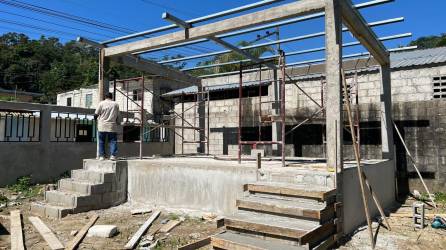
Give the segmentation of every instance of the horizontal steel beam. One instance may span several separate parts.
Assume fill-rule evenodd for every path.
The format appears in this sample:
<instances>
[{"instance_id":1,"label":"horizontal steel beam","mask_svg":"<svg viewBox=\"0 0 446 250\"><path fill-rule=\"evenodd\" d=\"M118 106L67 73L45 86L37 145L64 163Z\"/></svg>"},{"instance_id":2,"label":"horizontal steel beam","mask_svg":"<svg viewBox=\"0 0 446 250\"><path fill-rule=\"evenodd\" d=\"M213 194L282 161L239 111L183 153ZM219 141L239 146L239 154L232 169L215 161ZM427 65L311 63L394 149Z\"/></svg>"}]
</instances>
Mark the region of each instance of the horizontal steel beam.
<instances>
[{"instance_id":1,"label":"horizontal steel beam","mask_svg":"<svg viewBox=\"0 0 446 250\"><path fill-rule=\"evenodd\" d=\"M188 36L186 37L183 30L151 38L148 38L111 47L104 48L104 56L109 57L138 52L162 47L189 41L201 39L219 35L235 31L241 29L248 28L274 22L301 16L305 16L311 14L323 11L325 7L325 1L319 0L302 0L293 2L264 10L259 11L199 26L188 29Z\"/></svg>"},{"instance_id":2,"label":"horizontal steel beam","mask_svg":"<svg viewBox=\"0 0 446 250\"><path fill-rule=\"evenodd\" d=\"M239 61L233 61L224 63L199 66L195 67L182 69L182 71L188 71L198 69L208 68L220 66L233 64L237 64L241 62L248 62L251 60L243 60ZM290 52L286 53L286 57L290 56L306 54L317 52L325 51L325 47L318 47L320 48L315 48L297 51ZM378 39L381 41L385 41L398 39L410 37L412 36L412 33L404 33L400 34L391 36L382 37ZM350 47L360 45L361 43L357 41L353 42L345 43L341 46L346 47ZM273 55L261 57L258 59L263 59L263 60L267 59L276 58L280 56L276 54L277 55Z\"/></svg>"},{"instance_id":3,"label":"horizontal steel beam","mask_svg":"<svg viewBox=\"0 0 446 250\"><path fill-rule=\"evenodd\" d=\"M318 32L315 33L299 36L289 38L280 40L272 41L270 42L253 45L242 47L240 47L241 50L256 48L260 47L286 43L314 38L321 37L325 36L325 32ZM203 54L196 55L192 56L173 59L158 61L158 63L164 64L189 60L207 57L219 55L232 52L230 50L223 50L225 51L220 51ZM388 19L386 20L368 23L372 27L393 23L405 21L403 17L398 18ZM343 31L348 31L348 29L344 27Z\"/></svg>"},{"instance_id":4,"label":"horizontal steel beam","mask_svg":"<svg viewBox=\"0 0 446 250\"><path fill-rule=\"evenodd\" d=\"M164 12L162 15L162 19L164 19L173 23L180 27L184 28L182 29L187 29L192 27L192 25L191 24L186 22L175 16L167 12Z\"/></svg>"},{"instance_id":5,"label":"horizontal steel beam","mask_svg":"<svg viewBox=\"0 0 446 250\"><path fill-rule=\"evenodd\" d=\"M152 75L156 75L172 80L183 83L197 85L201 85L201 79L195 77L177 70L140 57L135 55L122 55L124 56L110 58L113 60L126 66L131 67L135 69ZM100 49L105 49L107 46L90 40L82 37L78 37L77 42L85 44Z\"/></svg>"},{"instance_id":6,"label":"horizontal steel beam","mask_svg":"<svg viewBox=\"0 0 446 250\"><path fill-rule=\"evenodd\" d=\"M193 24L210 20L229 15L238 13L260 7L272 4L277 2L284 1L282 0L266 0L258 2L242 6L228 10L220 12L189 20L185 22L189 24ZM116 38L102 42L102 44L107 44L114 43L134 38L149 35L156 33L173 29L178 28L178 25L173 24L157 28L136 33Z\"/></svg>"},{"instance_id":7,"label":"horizontal steel beam","mask_svg":"<svg viewBox=\"0 0 446 250\"><path fill-rule=\"evenodd\" d=\"M270 24L264 25L242 30L232 32L215 36L215 37L219 38L223 38L235 36L267 29L274 28L287 25L310 20L323 17L326 13L322 12L321 13L317 13L301 17L294 18ZM146 50L135 53L133 54L140 54L156 52L157 51L170 49L185 46L206 42L209 40L205 38L204 39L200 39L181 43L162 47L154 49ZM395 0L376 0L354 5L357 10L358 9L366 8L375 6L391 2Z\"/></svg>"},{"instance_id":8,"label":"horizontal steel beam","mask_svg":"<svg viewBox=\"0 0 446 250\"><path fill-rule=\"evenodd\" d=\"M310 65L323 62L325 61L325 57L320 59L316 59L312 60L302 61L291 63L286 64L286 67L289 67L303 65ZM198 76L201 78L217 77L230 75L239 74L239 71L232 71L230 72L226 72L213 74ZM370 52L365 52L361 53L358 53L346 55L341 58L345 59L352 58L357 58L366 56L370 56ZM417 49L417 46L408 46L410 47L405 47L390 49L387 51L392 52L396 52L401 51L412 50ZM252 69L244 70L243 73L255 72L259 70L258 68L256 69ZM261 68L263 69L261 70L265 69L267 68Z\"/></svg>"}]
</instances>

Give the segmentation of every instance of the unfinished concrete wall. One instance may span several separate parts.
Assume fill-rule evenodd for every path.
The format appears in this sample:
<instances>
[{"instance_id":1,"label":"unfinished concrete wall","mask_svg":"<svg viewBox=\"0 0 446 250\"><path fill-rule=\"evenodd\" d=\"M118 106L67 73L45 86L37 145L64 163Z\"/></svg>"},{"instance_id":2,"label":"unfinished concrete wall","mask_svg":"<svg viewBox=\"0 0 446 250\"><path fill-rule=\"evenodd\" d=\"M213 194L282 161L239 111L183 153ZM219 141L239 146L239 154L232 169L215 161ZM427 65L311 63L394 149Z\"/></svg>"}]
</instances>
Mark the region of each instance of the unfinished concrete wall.
<instances>
[{"instance_id":1,"label":"unfinished concrete wall","mask_svg":"<svg viewBox=\"0 0 446 250\"><path fill-rule=\"evenodd\" d=\"M255 163L243 163L241 166L234 162L220 161L218 164L214 162L210 165L209 159L186 159L178 158L174 160L157 159L140 161L128 161L128 200L132 202L142 203L154 206L166 206L172 208L192 209L196 210L216 212L223 214L229 214L236 210L235 203L236 199L243 196L243 185L250 182L256 181L257 173Z\"/></svg>"},{"instance_id":2,"label":"unfinished concrete wall","mask_svg":"<svg viewBox=\"0 0 446 250\"><path fill-rule=\"evenodd\" d=\"M0 137L0 168L3 174L0 177L0 186L9 185L15 183L18 177L29 175L32 177L32 181L40 183L50 182L69 170L81 168L83 159L96 157L96 142L54 142L54 119L50 117L53 112L78 114L92 114L94 110L88 109L62 107L56 106L24 103L6 102L0 101L0 109L23 111L29 110L40 114L37 124L38 128L36 130L39 136L38 141L32 142L27 141L17 142L8 142ZM143 154L147 156L158 154L165 155L169 155L173 153L173 143L171 139L170 142L157 142L144 144L143 150ZM139 143L118 143L118 156L135 156L139 155ZM0 125L5 125L3 121Z\"/></svg>"},{"instance_id":3,"label":"unfinished concrete wall","mask_svg":"<svg viewBox=\"0 0 446 250\"><path fill-rule=\"evenodd\" d=\"M356 166L353 164L344 164L343 183L343 205L344 213L346 216L343 225L344 233L347 234L352 232L361 225L365 223L366 219ZM395 203L395 178L393 161L386 161L388 160L374 163L371 162L363 164L363 169L369 182L376 194L380 202L380 205L385 209L392 207ZM369 192L366 190L371 217L378 216L379 212Z\"/></svg>"}]
</instances>

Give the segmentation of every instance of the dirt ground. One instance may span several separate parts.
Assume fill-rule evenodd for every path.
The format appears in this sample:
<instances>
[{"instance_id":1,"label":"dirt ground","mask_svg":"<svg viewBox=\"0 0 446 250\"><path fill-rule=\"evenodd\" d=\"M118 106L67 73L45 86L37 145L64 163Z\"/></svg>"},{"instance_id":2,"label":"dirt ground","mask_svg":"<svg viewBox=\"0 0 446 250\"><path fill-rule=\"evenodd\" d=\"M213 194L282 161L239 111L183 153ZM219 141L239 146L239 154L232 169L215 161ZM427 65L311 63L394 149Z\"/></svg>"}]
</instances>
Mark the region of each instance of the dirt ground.
<instances>
[{"instance_id":1,"label":"dirt ground","mask_svg":"<svg viewBox=\"0 0 446 250\"><path fill-rule=\"evenodd\" d=\"M55 233L57 237L62 243L66 243L72 239L71 232L74 230L80 230L89 220L93 214L98 214L99 218L94 225L114 225L118 227L119 232L115 237L109 238L85 237L80 245L78 249L123 249L123 247L143 223L150 217L151 213L140 215L131 215L132 207L128 204L122 204L122 205L108 209L92 211L85 213L70 215L60 220L48 218L41 218L44 223ZM214 234L218 231L215 221L189 216L185 213L162 210L160 215L141 239L140 244L150 234L168 220L184 219L184 221L168 233L156 233L154 239L158 239L158 244L154 249L175 249L179 246L199 240L208 236ZM29 203L44 198L40 195L32 198L16 200L11 206L0 208L0 249L10 249L9 220L9 212L18 209L22 212L24 228L24 234L26 249L50 249L44 240L29 221ZM0 188L0 192L8 196L8 191ZM138 248L143 249L141 245Z\"/></svg>"},{"instance_id":2,"label":"dirt ground","mask_svg":"<svg viewBox=\"0 0 446 250\"><path fill-rule=\"evenodd\" d=\"M66 243L73 238L72 231L81 229L89 220L93 214L99 214L99 218L95 225L116 225L119 231L117 235L111 238L85 237L78 249L121 249L151 214L131 215L130 211L136 207L127 203L116 207L68 216L60 220L45 218L41 218L48 227L54 232L61 242ZM392 231L388 231L384 226L374 223L374 231L376 239L376 249L446 249L446 229L434 229L430 227L431 220L426 220L427 226L423 229L414 230L411 217L402 217L390 216L389 221ZM182 223L169 233L156 233L154 239L159 242L154 249L175 249L179 246L201 239L218 232L215 221L202 219L200 213L194 213L175 210L162 210L162 214L149 229L140 242L144 242L153 231L160 227L165 220L184 219ZM7 189L0 189L0 193L9 199L8 206L0 206L0 249L10 249L9 225L9 214L11 210L21 210L23 216L25 244L27 249L50 249L45 241L28 220L30 202L42 199L43 187L36 187L41 190L31 197L23 198ZM338 248L344 250L351 249L371 249L367 227L361 227L352 235L346 238L345 243ZM393 212L394 214L411 213L414 199L408 199ZM445 213L446 209L442 207L437 213ZM146 245L140 245L138 249L148 249ZM426 210L426 213L435 213L431 210Z\"/></svg>"},{"instance_id":3,"label":"dirt ground","mask_svg":"<svg viewBox=\"0 0 446 250\"><path fill-rule=\"evenodd\" d=\"M376 241L376 245L375 249L384 250L410 249L416 250L439 249L446 249L446 229L434 229L431 227L432 219L426 219L425 222L426 227L423 229L414 229L412 217L399 217L398 214L412 214L412 204L417 201L412 198L408 198L404 203L399 205L396 211L392 212L388 220L392 231L387 230L381 223L381 225L375 222L372 227ZM363 226L356 231L351 237L347 237L345 245L339 247L339 249L345 250L349 249L370 249L370 243L369 232L366 226ZM442 214L446 213L446 209L444 205L440 205L437 211L426 206L425 214L435 213L434 214L442 213Z\"/></svg>"}]
</instances>

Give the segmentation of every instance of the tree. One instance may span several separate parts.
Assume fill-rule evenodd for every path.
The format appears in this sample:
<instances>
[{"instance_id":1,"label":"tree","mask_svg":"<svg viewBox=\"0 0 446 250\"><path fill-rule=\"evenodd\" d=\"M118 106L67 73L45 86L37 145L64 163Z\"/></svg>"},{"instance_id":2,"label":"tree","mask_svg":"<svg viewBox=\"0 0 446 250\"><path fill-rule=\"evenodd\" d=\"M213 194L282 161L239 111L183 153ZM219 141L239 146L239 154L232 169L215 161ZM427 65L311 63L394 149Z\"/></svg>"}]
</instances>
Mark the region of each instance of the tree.
<instances>
[{"instance_id":1,"label":"tree","mask_svg":"<svg viewBox=\"0 0 446 250\"><path fill-rule=\"evenodd\" d=\"M446 33L444 33L438 36L434 35L430 36L421 37L409 43L409 46L418 46L418 48L422 49L439 47L444 46L446 46Z\"/></svg>"},{"instance_id":2,"label":"tree","mask_svg":"<svg viewBox=\"0 0 446 250\"><path fill-rule=\"evenodd\" d=\"M195 66L203 66L207 65L223 63L235 61L240 61L246 59L245 57L236 52L231 52L220 55L214 57L210 60L200 62ZM229 65L224 65L211 68L202 69L196 70L191 74L195 75L203 75L208 74L228 72L235 71L239 70L239 64L227 64ZM276 51L270 46L263 46L246 50L245 51L250 54L254 57L260 57L266 53L273 53ZM239 47L245 47L251 45L252 43L245 41L241 41L236 45Z\"/></svg>"}]
</instances>

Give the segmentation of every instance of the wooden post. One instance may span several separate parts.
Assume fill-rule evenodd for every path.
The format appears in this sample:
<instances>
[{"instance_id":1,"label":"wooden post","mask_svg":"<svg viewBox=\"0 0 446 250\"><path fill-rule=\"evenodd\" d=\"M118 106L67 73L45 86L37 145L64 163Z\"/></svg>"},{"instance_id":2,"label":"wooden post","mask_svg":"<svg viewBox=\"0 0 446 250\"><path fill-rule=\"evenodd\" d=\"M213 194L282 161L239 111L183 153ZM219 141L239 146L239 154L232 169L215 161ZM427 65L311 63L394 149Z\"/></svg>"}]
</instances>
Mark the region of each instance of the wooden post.
<instances>
[{"instance_id":1,"label":"wooden post","mask_svg":"<svg viewBox=\"0 0 446 250\"><path fill-rule=\"evenodd\" d=\"M361 191L364 208L367 221L370 239L372 248L374 248L375 244L373 234L370 215L369 212L368 202L365 191L364 183L361 166L356 137L350 106L346 81L345 76L342 70L343 86L346 106L347 108L347 113L352 140L354 151L357 166L357 170Z\"/></svg>"}]
</instances>

